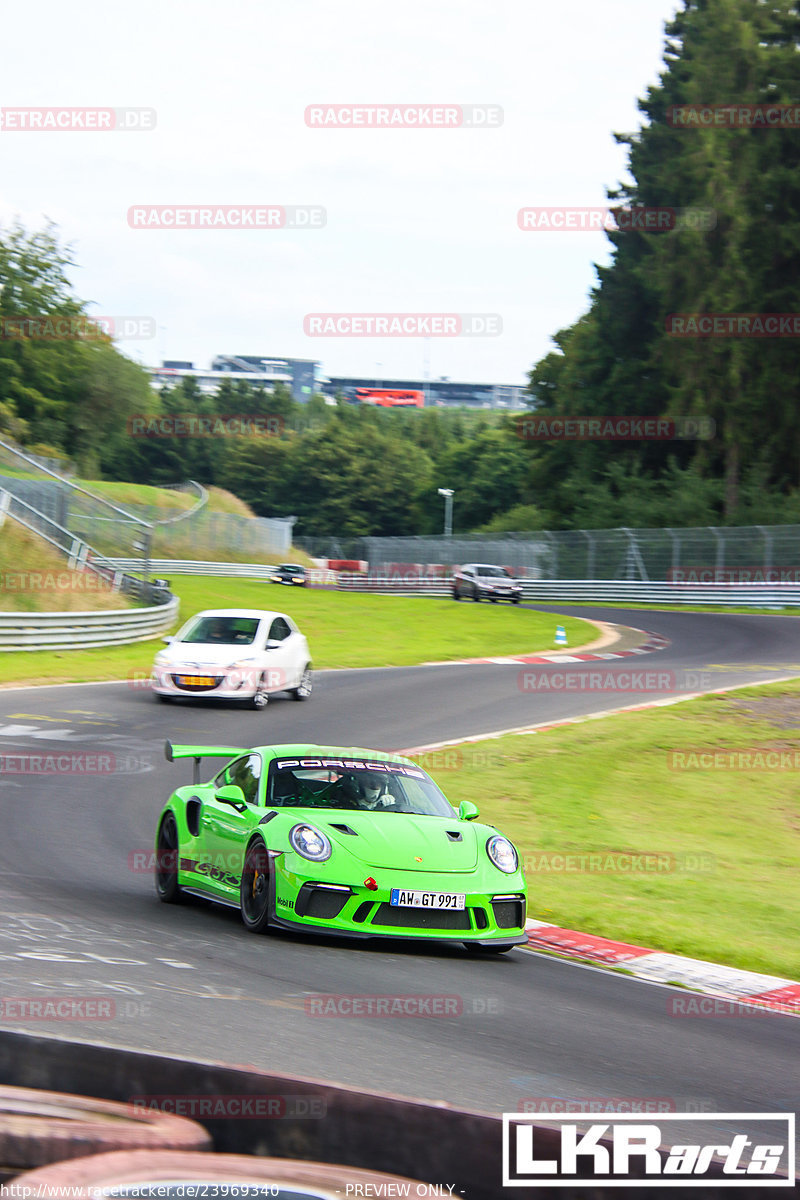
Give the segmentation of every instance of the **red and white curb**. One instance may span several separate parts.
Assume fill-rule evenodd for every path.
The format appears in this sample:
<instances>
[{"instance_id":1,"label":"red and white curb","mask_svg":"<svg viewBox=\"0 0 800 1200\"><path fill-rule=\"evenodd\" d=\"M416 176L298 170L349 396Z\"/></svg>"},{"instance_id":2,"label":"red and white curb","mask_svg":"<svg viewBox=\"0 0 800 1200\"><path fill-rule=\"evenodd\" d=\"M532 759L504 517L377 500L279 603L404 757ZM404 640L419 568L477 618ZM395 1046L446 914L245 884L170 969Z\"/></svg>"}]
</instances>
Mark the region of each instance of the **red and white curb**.
<instances>
[{"instance_id":1,"label":"red and white curb","mask_svg":"<svg viewBox=\"0 0 800 1200\"><path fill-rule=\"evenodd\" d=\"M427 662L422 665L429 666L493 664L497 665L523 665L553 663L557 664L614 660L664 649L670 645L669 639L646 631L639 631L647 640L636 647L621 651L576 653L572 655L557 651L546 653L475 658L445 662Z\"/></svg>"},{"instance_id":2,"label":"red and white curb","mask_svg":"<svg viewBox=\"0 0 800 1200\"><path fill-rule=\"evenodd\" d=\"M720 1000L767 1009L789 1015L800 1016L800 983L782 978L750 972L705 961L657 951L529 919L526 923L529 949L550 951L599 966L622 967L627 972L641 979L664 984L677 984ZM673 1001L678 1016L736 1015L729 1002L720 1007L687 995L681 1005Z\"/></svg>"}]
</instances>

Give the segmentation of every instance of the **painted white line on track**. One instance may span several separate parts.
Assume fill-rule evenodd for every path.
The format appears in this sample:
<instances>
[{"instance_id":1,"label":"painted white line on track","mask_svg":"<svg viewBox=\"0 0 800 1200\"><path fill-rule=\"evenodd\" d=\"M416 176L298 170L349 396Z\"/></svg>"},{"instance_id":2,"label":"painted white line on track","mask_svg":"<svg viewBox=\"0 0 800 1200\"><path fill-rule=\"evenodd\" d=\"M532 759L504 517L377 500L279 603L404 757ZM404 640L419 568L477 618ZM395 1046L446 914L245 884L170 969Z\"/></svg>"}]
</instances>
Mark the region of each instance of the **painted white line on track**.
<instances>
[{"instance_id":1,"label":"painted white line on track","mask_svg":"<svg viewBox=\"0 0 800 1200\"><path fill-rule=\"evenodd\" d=\"M784 678L767 678L705 691L688 693L675 697L666 697L644 703L599 711L579 716L541 722L531 725L513 727L429 743L414 747L395 750L394 753L407 756L436 750L452 746L515 735L524 735L621 714L659 707L664 707L707 696L775 683L787 682L800 676L792 675Z\"/></svg>"}]
</instances>

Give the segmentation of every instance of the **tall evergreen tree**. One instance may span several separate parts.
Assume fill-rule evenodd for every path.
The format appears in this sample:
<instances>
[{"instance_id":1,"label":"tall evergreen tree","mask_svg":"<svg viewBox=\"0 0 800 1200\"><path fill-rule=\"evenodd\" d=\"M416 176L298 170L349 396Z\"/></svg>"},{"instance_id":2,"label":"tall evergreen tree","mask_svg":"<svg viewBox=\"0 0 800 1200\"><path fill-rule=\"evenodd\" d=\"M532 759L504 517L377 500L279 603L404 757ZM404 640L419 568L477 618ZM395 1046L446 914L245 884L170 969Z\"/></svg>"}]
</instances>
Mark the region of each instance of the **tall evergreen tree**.
<instances>
[{"instance_id":1,"label":"tall evergreen tree","mask_svg":"<svg viewBox=\"0 0 800 1200\"><path fill-rule=\"evenodd\" d=\"M758 457L762 481L772 488L795 488L800 482L800 430L795 399L800 358L797 340L734 337L678 338L666 329L672 313L800 313L800 129L795 123L784 128L699 126L677 122L674 108L689 105L800 105L800 17L796 0L686 0L666 30L665 71L638 106L647 120L638 135L617 135L629 148L630 180L608 194L614 206L685 210L711 215L713 227L680 228L661 233L622 230L608 234L614 247L612 263L599 271L588 315L555 337L557 347L531 371L530 391L546 409L565 414L707 415L716 422L716 438L710 443L546 446L537 451L531 464L535 492L564 488L567 475L599 479L617 462L663 480L672 462L724 481L724 518L736 521L744 468Z\"/></svg>"}]
</instances>

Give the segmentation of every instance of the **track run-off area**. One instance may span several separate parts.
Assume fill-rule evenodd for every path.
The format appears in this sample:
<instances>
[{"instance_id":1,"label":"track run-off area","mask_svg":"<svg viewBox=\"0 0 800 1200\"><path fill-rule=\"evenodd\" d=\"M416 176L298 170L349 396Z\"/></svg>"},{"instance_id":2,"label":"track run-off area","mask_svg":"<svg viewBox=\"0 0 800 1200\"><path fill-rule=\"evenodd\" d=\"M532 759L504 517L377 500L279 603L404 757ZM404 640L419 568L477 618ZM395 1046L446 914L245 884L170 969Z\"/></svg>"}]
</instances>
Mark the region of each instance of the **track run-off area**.
<instances>
[{"instance_id":1,"label":"track run-off area","mask_svg":"<svg viewBox=\"0 0 800 1200\"><path fill-rule=\"evenodd\" d=\"M668 1010L677 990L525 950L486 960L467 954L460 945L329 940L284 934L256 937L246 932L237 913L199 903L177 908L159 905L148 868L158 812L172 788L191 780L191 765L164 761L163 741L241 746L288 742L403 749L530 726L663 698L800 676L800 621L793 617L553 606L547 610L633 627L669 640L664 650L615 660L568 663L570 672L603 672L603 677L647 669L678 681L644 697L621 690L523 690L519 666L487 663L320 672L309 704L275 696L262 713L203 703L157 704L149 691L123 682L0 690L0 754L68 753L83 757L84 771L34 778L0 775L0 997L103 1000L74 1020L0 1019L0 1027L254 1067L494 1113L585 1097L663 1111L774 1112L800 1110L800 1020L765 1012L752 1019L678 1020ZM324 1017L307 1000L320 995L445 997L445 1015L365 1019ZM112 755L115 770L97 770L97 758ZM566 664L538 664L538 673L564 671ZM457 804L452 781L441 781ZM520 647L526 646L522 605Z\"/></svg>"}]
</instances>

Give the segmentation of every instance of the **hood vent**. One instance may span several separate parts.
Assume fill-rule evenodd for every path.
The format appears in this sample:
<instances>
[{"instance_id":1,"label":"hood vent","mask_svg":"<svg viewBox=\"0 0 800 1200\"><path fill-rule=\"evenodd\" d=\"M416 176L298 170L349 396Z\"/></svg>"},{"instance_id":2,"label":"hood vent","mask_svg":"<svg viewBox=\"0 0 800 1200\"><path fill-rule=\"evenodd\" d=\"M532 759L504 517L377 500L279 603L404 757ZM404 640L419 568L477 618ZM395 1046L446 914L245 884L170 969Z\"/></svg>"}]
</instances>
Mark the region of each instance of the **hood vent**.
<instances>
[{"instance_id":1,"label":"hood vent","mask_svg":"<svg viewBox=\"0 0 800 1200\"><path fill-rule=\"evenodd\" d=\"M446 834L449 840L453 842L462 842L462 836L461 832L457 831L453 831L447 830Z\"/></svg>"},{"instance_id":2,"label":"hood vent","mask_svg":"<svg viewBox=\"0 0 800 1200\"><path fill-rule=\"evenodd\" d=\"M343 834L354 836L358 836L352 828L345 824L329 823L329 827Z\"/></svg>"}]
</instances>

